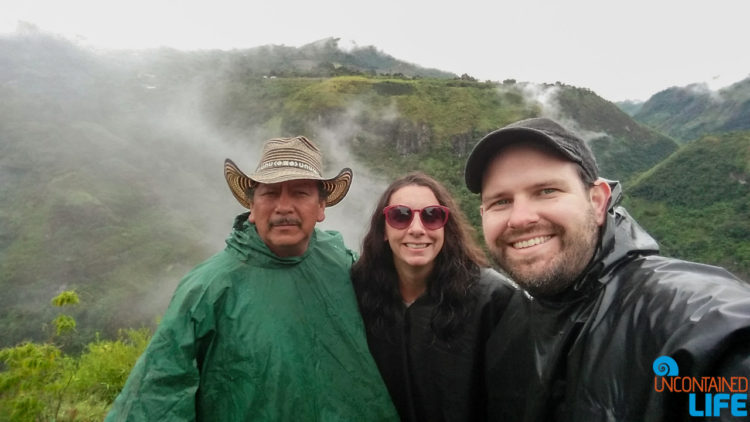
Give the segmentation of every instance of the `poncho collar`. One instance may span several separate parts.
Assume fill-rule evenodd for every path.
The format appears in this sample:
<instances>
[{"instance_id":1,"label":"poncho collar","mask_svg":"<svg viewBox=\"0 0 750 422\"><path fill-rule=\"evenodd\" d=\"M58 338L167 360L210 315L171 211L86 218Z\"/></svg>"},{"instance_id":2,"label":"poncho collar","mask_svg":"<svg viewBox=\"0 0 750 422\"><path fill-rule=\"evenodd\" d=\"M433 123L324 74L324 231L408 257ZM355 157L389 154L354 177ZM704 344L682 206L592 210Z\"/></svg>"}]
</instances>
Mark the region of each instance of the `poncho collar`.
<instances>
[{"instance_id":1,"label":"poncho collar","mask_svg":"<svg viewBox=\"0 0 750 422\"><path fill-rule=\"evenodd\" d=\"M244 262L267 267L278 267L294 265L301 263L309 256L311 250L315 248L317 241L317 229L315 229L311 235L308 247L302 255L291 257L280 257L273 253L263 241L258 234L254 223L249 223L248 218L251 212L246 212L235 217L232 234L226 239L227 249Z\"/></svg>"},{"instance_id":2,"label":"poncho collar","mask_svg":"<svg viewBox=\"0 0 750 422\"><path fill-rule=\"evenodd\" d=\"M592 262L593 266L587 273L593 273L599 278L604 274L609 272L611 268L629 256L659 254L658 244L629 214L625 208L619 205L623 196L620 182L610 181L612 196L606 218L606 222L601 234L599 247Z\"/></svg>"}]
</instances>

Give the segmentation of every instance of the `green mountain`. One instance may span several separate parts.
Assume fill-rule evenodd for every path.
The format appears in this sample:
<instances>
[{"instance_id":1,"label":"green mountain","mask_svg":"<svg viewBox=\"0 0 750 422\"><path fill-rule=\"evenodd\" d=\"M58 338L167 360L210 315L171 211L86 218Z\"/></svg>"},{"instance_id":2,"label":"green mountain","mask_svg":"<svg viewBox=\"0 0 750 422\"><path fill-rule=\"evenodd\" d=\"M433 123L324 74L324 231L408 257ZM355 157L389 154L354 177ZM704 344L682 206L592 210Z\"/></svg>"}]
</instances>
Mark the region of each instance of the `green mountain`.
<instances>
[{"instance_id":1,"label":"green mountain","mask_svg":"<svg viewBox=\"0 0 750 422\"><path fill-rule=\"evenodd\" d=\"M344 202L328 211L327 227L340 230L351 247L357 250L363 222L386 182L409 170L425 170L448 185L475 226L479 226L476 197L463 188L463 163L472 146L487 132L521 118L546 115L560 119L580 130L591 142L605 176L630 181L677 149L675 142L637 123L615 106L586 89L562 85L482 82L401 62L369 46L344 52L332 38L298 48L269 46L246 50L185 52L167 49L140 51L89 51L66 40L32 32L0 39L0 290L0 347L41 337L39 327L52 318L49 300L63 290L75 289L87 305L75 315L81 344L91 338L95 330L112 337L119 328L153 324L166 305L176 284L188 269L221 248L234 216L242 211L222 180L222 162L227 156L251 172L262 142L272 137L304 134L317 141L326 152L328 174L348 165L356 171L352 190Z\"/></svg>"},{"instance_id":2,"label":"green mountain","mask_svg":"<svg viewBox=\"0 0 750 422\"><path fill-rule=\"evenodd\" d=\"M600 166L600 173L607 178L621 180L627 184L631 177L647 170L667 157L677 149L677 143L672 139L636 122L615 104L604 100L588 89L576 88L562 89L556 98L564 115L576 122L580 133L589 134L591 147Z\"/></svg>"},{"instance_id":3,"label":"green mountain","mask_svg":"<svg viewBox=\"0 0 750 422\"><path fill-rule=\"evenodd\" d=\"M329 37L297 48L281 46L264 46L241 51L242 55L241 63L243 70L270 75L284 76L293 76L297 74L303 74L307 76L334 76L344 74L360 73L372 75L381 74L403 75L409 77L451 78L457 76L451 73L435 69L426 68L399 60L371 46L355 47L348 51L342 50L339 46L339 38ZM287 70L291 63L293 70Z\"/></svg>"},{"instance_id":4,"label":"green mountain","mask_svg":"<svg viewBox=\"0 0 750 422\"><path fill-rule=\"evenodd\" d=\"M76 288L90 305L76 316L81 326L113 333L120 327L152 322L154 306L163 306L181 273L209 254L208 247L220 242L210 236L210 216L200 214L209 207L194 205L191 192L216 190L215 186L206 186L209 174L194 144L185 141L190 134L177 125L164 99L173 93L156 93L141 84L136 75L77 48L65 41L36 35L20 39L0 40L0 56L3 60L0 84L0 273L0 340L4 346L38 334L43 323L50 320L49 300L63 290ZM79 335L90 338L91 332L81 331Z\"/></svg>"},{"instance_id":5,"label":"green mountain","mask_svg":"<svg viewBox=\"0 0 750 422\"><path fill-rule=\"evenodd\" d=\"M626 100L624 101L620 101L615 103L618 107L631 117L633 116L640 110L644 103L643 101Z\"/></svg>"},{"instance_id":6,"label":"green mountain","mask_svg":"<svg viewBox=\"0 0 750 422\"><path fill-rule=\"evenodd\" d=\"M635 120L645 125L670 136L681 142L690 142L706 134L750 129L750 77L718 91L711 91L705 84L694 84L684 87L672 87L656 94L643 104L634 116Z\"/></svg>"},{"instance_id":7,"label":"green mountain","mask_svg":"<svg viewBox=\"0 0 750 422\"><path fill-rule=\"evenodd\" d=\"M659 242L663 252L668 255L719 265L729 268L745 279L750 279L750 169L750 130L706 136L687 145L639 178L629 190L627 205L632 214L651 232Z\"/></svg>"}]
</instances>

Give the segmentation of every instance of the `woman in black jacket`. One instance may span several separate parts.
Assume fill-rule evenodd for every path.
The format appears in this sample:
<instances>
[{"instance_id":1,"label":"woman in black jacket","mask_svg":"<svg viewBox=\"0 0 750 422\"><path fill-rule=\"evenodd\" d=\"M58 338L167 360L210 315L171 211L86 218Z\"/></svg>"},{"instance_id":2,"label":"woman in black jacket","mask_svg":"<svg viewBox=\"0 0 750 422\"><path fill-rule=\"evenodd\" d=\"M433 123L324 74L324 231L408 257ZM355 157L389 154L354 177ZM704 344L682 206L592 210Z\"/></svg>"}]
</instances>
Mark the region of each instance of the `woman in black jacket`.
<instances>
[{"instance_id":1,"label":"woman in black jacket","mask_svg":"<svg viewBox=\"0 0 750 422\"><path fill-rule=\"evenodd\" d=\"M472 231L447 189L434 179L422 173L412 173L393 182L382 195L372 216L369 230L364 239L361 256L352 269L352 278L367 332L369 346L398 411L403 421L480 421L486 419L486 393L483 371L485 341L504 306L515 290L512 283L487 266L485 255L472 237Z\"/></svg>"}]
</instances>

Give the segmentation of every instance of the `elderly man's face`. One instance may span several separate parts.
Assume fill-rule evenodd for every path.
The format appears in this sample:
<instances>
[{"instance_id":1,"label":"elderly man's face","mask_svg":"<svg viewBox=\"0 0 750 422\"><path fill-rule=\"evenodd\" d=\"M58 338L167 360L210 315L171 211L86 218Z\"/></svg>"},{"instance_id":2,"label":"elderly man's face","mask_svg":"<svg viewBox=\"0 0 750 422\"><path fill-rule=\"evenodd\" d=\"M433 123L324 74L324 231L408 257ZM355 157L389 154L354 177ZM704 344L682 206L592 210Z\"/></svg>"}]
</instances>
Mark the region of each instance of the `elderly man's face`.
<instances>
[{"instance_id":1,"label":"elderly man's face","mask_svg":"<svg viewBox=\"0 0 750 422\"><path fill-rule=\"evenodd\" d=\"M599 227L603 224L610 192L609 187L602 179L598 180L592 188L584 186L578 174L577 165L537 148L521 145L509 146L488 165L483 178L482 195L482 221L485 240L493 256L500 266L524 288L534 295L550 295L561 292L577 279L594 254L598 239Z\"/></svg>"},{"instance_id":2,"label":"elderly man's face","mask_svg":"<svg viewBox=\"0 0 750 422\"><path fill-rule=\"evenodd\" d=\"M272 252L281 257L300 256L305 252L316 223L324 221L325 199L320 197L317 181L303 179L271 184L259 184L254 191L253 200L249 221L256 224L256 228L259 235Z\"/></svg>"}]
</instances>

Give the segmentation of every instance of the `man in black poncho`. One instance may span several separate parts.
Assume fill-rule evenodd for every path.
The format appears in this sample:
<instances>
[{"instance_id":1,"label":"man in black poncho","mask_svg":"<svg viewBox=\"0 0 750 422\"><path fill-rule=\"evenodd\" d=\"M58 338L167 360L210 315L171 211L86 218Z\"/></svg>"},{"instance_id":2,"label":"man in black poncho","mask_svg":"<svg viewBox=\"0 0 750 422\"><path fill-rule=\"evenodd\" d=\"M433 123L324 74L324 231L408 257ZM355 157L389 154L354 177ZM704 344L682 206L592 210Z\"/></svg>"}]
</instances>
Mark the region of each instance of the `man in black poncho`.
<instances>
[{"instance_id":1,"label":"man in black poncho","mask_svg":"<svg viewBox=\"0 0 750 422\"><path fill-rule=\"evenodd\" d=\"M536 118L520 121L486 135L475 147L466 163L465 180L470 191L481 194L482 225L486 242L497 263L525 290L513 298L488 342L486 359L491 419L501 421L658 421L693 420L697 417L717 417L722 420L747 420L748 407L747 379L750 374L750 286L721 268L659 256L657 243L620 207L621 185L599 178L594 157L584 141L552 120Z\"/></svg>"}]
</instances>

